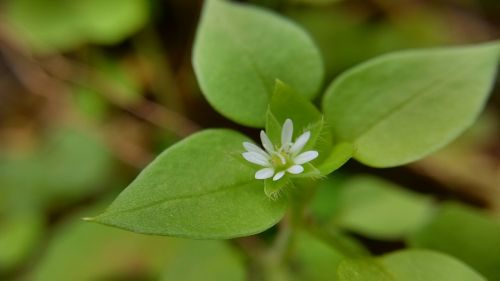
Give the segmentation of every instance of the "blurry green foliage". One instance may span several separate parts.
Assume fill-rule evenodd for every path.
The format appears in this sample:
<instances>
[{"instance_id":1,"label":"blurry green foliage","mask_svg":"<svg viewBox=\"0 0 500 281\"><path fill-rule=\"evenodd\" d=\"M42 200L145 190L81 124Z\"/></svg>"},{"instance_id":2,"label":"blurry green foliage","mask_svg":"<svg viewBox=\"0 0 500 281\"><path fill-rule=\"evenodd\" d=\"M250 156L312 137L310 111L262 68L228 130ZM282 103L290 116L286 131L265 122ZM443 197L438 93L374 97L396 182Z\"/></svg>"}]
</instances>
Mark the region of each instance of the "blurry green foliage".
<instances>
[{"instance_id":1,"label":"blurry green foliage","mask_svg":"<svg viewBox=\"0 0 500 281\"><path fill-rule=\"evenodd\" d=\"M61 128L48 132L47 138L31 152L21 155L9 155L4 152L0 158L0 193L4 194L5 207L9 209L31 209L43 208L53 204L68 204L74 200L79 200L84 197L100 190L106 183L113 165L113 159L107 148L100 142L86 133L73 129L65 129Z\"/></svg>"},{"instance_id":2,"label":"blurry green foliage","mask_svg":"<svg viewBox=\"0 0 500 281\"><path fill-rule=\"evenodd\" d=\"M149 5L147 0L83 0L79 1L67 0L10 0L4 4L5 8L4 13L18 35L25 40L35 52L44 53L50 53L69 50L85 43L110 44L117 43L136 31L147 22L149 14Z\"/></svg>"},{"instance_id":3,"label":"blurry green foliage","mask_svg":"<svg viewBox=\"0 0 500 281\"><path fill-rule=\"evenodd\" d=\"M401 187L381 179L370 176L356 176L340 182L336 180L329 180L322 184L312 208L324 223L358 233L372 238L384 240L395 240L403 238L420 228L432 215L433 208L431 198L407 191Z\"/></svg>"},{"instance_id":4,"label":"blurry green foliage","mask_svg":"<svg viewBox=\"0 0 500 281\"><path fill-rule=\"evenodd\" d=\"M120 106L130 106L142 100L142 91L141 86L125 62L119 58L108 56L103 53L96 52L96 54L91 54L89 60L89 75L79 77L80 83L74 87L74 101L77 108L89 119L102 122L109 113L111 102Z\"/></svg>"},{"instance_id":5,"label":"blurry green foliage","mask_svg":"<svg viewBox=\"0 0 500 281\"><path fill-rule=\"evenodd\" d=\"M285 10L285 14L303 26L308 30L321 50L325 63L327 79L331 79L335 75L349 67L380 54L401 49L442 45L457 41L449 31L450 25L441 14L431 10L419 9L409 11L395 20L389 20L373 21L362 13L357 13L339 5L334 5L326 7L305 7L296 8L292 7Z\"/></svg>"},{"instance_id":6,"label":"blurry green foliage","mask_svg":"<svg viewBox=\"0 0 500 281\"><path fill-rule=\"evenodd\" d=\"M141 92L141 86L132 72L131 67L126 65L125 61L118 58L103 54L98 53L91 58L89 63L94 70L97 81L93 81L97 86L101 86L115 101L123 105L129 105L134 103L140 101L142 97Z\"/></svg>"},{"instance_id":7,"label":"blurry green foliage","mask_svg":"<svg viewBox=\"0 0 500 281\"><path fill-rule=\"evenodd\" d=\"M288 0L286 1L292 4L302 4L314 6L319 6L328 5L343 1L344 0Z\"/></svg>"},{"instance_id":8,"label":"blurry green foliage","mask_svg":"<svg viewBox=\"0 0 500 281\"><path fill-rule=\"evenodd\" d=\"M59 227L50 242L46 253L41 257L40 261L29 276L32 280L43 281L61 281L72 280L77 281L100 280L202 280L243 280L244 270L238 256L222 241L194 241L142 235L132 233L100 225L86 223L78 219L84 215L88 215L92 210L79 212L79 216L73 216Z\"/></svg>"},{"instance_id":9,"label":"blurry green foliage","mask_svg":"<svg viewBox=\"0 0 500 281\"><path fill-rule=\"evenodd\" d=\"M500 222L496 221L491 217L477 210L459 203L447 203L442 206L434 218L424 227L409 238L409 242L410 246L422 248L426 248L450 254L458 258L472 266L490 280L500 280Z\"/></svg>"},{"instance_id":10,"label":"blurry green foliage","mask_svg":"<svg viewBox=\"0 0 500 281\"><path fill-rule=\"evenodd\" d=\"M166 281L175 281L179 280L188 281L197 281L201 280L208 281L218 281L222 280L241 281L246 280L246 273L240 256L223 241L210 241L182 240L181 245L178 250L174 251L170 250L170 254L176 257L166 264L165 273L161 280Z\"/></svg>"},{"instance_id":11,"label":"blurry green foliage","mask_svg":"<svg viewBox=\"0 0 500 281\"><path fill-rule=\"evenodd\" d=\"M74 100L76 108L86 117L92 120L101 121L105 118L109 111L109 105L105 98L103 97L101 92L97 90L86 87L80 86L76 86L73 91L74 91Z\"/></svg>"},{"instance_id":12,"label":"blurry green foliage","mask_svg":"<svg viewBox=\"0 0 500 281\"><path fill-rule=\"evenodd\" d=\"M341 262L338 268L338 281L422 281L426 280L453 281L487 281L483 277L465 264L449 256L436 252L425 250L403 250L382 256L372 260L345 260Z\"/></svg>"},{"instance_id":13,"label":"blurry green foliage","mask_svg":"<svg viewBox=\"0 0 500 281\"><path fill-rule=\"evenodd\" d=\"M0 275L5 272L12 270L27 259L37 248L37 246L44 234L45 220L42 213L32 211L30 212L22 212L14 214L4 214L0 223Z\"/></svg>"},{"instance_id":14,"label":"blurry green foliage","mask_svg":"<svg viewBox=\"0 0 500 281\"><path fill-rule=\"evenodd\" d=\"M294 272L295 280L326 281L332 281L336 280L336 270L338 265L344 257L344 255L338 251L337 251L327 243L304 231L297 233L295 237L295 248L293 253L291 263L297 265Z\"/></svg>"}]
</instances>

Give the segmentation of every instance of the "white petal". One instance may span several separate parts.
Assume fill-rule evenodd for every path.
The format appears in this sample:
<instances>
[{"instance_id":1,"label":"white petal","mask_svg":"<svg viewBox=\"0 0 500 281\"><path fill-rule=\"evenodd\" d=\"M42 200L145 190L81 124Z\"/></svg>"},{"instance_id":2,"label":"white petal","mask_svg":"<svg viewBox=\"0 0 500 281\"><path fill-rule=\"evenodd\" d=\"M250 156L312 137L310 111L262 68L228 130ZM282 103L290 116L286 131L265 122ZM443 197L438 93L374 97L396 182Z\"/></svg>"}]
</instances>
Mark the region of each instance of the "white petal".
<instances>
[{"instance_id":1,"label":"white petal","mask_svg":"<svg viewBox=\"0 0 500 281\"><path fill-rule=\"evenodd\" d=\"M280 179L285 175L285 171L281 171L277 173L276 173L273 178L273 181L276 181Z\"/></svg>"},{"instance_id":2,"label":"white petal","mask_svg":"<svg viewBox=\"0 0 500 281\"><path fill-rule=\"evenodd\" d=\"M286 119L283 126L282 130L281 139L281 144L283 148L292 142L293 130L293 123L291 119Z\"/></svg>"},{"instance_id":3,"label":"white petal","mask_svg":"<svg viewBox=\"0 0 500 281\"><path fill-rule=\"evenodd\" d=\"M303 172L304 170L304 168L300 165L294 165L290 167L287 169L287 173L288 172L292 174L298 174Z\"/></svg>"},{"instance_id":4,"label":"white petal","mask_svg":"<svg viewBox=\"0 0 500 281\"><path fill-rule=\"evenodd\" d=\"M319 153L317 151L311 150L313 151L307 151L300 154L296 157L294 159L294 163L297 164L303 164L308 162L318 157Z\"/></svg>"},{"instance_id":5,"label":"white petal","mask_svg":"<svg viewBox=\"0 0 500 281\"><path fill-rule=\"evenodd\" d=\"M270 164L267 158L255 152L246 152L241 155L246 159L246 160L250 162L258 165L265 166L265 167L270 166Z\"/></svg>"},{"instance_id":6,"label":"white petal","mask_svg":"<svg viewBox=\"0 0 500 281\"><path fill-rule=\"evenodd\" d=\"M272 143L267 135L264 131L261 131L260 134L261 141L263 145L263 146L266 150L266 151L270 153L274 152L274 148Z\"/></svg>"},{"instance_id":7,"label":"white petal","mask_svg":"<svg viewBox=\"0 0 500 281\"><path fill-rule=\"evenodd\" d=\"M264 179L271 178L274 174L274 169L272 168L263 168L265 169L258 170L255 174L255 179Z\"/></svg>"},{"instance_id":8,"label":"white petal","mask_svg":"<svg viewBox=\"0 0 500 281\"><path fill-rule=\"evenodd\" d=\"M309 139L311 135L310 131L307 131L305 132L297 138L295 142L290 149L290 152L292 155L297 154L300 152L305 145Z\"/></svg>"},{"instance_id":9,"label":"white petal","mask_svg":"<svg viewBox=\"0 0 500 281\"><path fill-rule=\"evenodd\" d=\"M248 142L243 142L243 145L245 149L249 152L255 152L261 154L263 156L268 157L268 154L262 149L256 145L252 143Z\"/></svg>"}]
</instances>

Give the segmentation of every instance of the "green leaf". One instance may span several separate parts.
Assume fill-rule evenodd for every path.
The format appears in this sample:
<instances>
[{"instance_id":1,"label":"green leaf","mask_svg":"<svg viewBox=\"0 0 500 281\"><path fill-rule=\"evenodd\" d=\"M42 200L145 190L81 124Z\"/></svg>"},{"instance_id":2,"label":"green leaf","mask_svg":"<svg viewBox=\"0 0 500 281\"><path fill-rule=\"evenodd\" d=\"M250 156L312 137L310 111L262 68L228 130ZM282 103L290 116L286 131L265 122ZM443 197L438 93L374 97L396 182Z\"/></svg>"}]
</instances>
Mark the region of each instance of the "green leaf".
<instances>
[{"instance_id":1,"label":"green leaf","mask_svg":"<svg viewBox=\"0 0 500 281\"><path fill-rule=\"evenodd\" d=\"M292 119L294 126L294 132L293 137L294 139L307 130L311 132L311 136L309 140L302 150L305 151L313 149L319 152L319 157L313 161L316 163L321 163L329 157L330 164L325 163L324 171L328 173L328 168L332 169L334 164L340 166L345 163L348 159L341 159L336 157L346 157L347 152L342 153L337 147L337 151L332 151L332 136L325 123L324 119L321 113L311 102L295 92L292 88L278 79L275 86L275 90L270 102L266 120L266 131L273 142L277 143L281 143L281 125L288 119ZM304 166L308 171L298 176L303 176L310 172L315 176L319 175L318 170L313 167L307 169L309 165ZM335 153L334 157L329 154Z\"/></svg>"},{"instance_id":2,"label":"green leaf","mask_svg":"<svg viewBox=\"0 0 500 281\"><path fill-rule=\"evenodd\" d=\"M248 5L228 2L220 0L208 0L205 5L201 21L197 33L193 55L193 63L197 78L203 92L213 107L226 117L241 124L256 127L263 127L265 120L265 115L270 98L274 90L275 79L279 79L288 84L307 99L313 98L317 93L321 85L323 74L322 60L318 50L310 38L300 27L289 21L267 11Z\"/></svg>"},{"instance_id":3,"label":"green leaf","mask_svg":"<svg viewBox=\"0 0 500 281\"><path fill-rule=\"evenodd\" d=\"M343 261L338 265L337 272L337 279L340 281L395 281L398 280L390 276L390 273L386 272L383 267L382 267L373 260L369 259L348 259ZM403 281L410 281L408 280L400 280Z\"/></svg>"},{"instance_id":4,"label":"green leaf","mask_svg":"<svg viewBox=\"0 0 500 281\"><path fill-rule=\"evenodd\" d=\"M265 196L263 182L254 178L256 167L241 161L242 143L249 140L241 134L228 130L217 129L204 131L191 136L169 148L147 167L142 172L118 197L104 213L94 219L98 222L141 233L176 236L205 239L230 238L249 235L261 232L277 223L283 215L287 206L287 199L273 201Z\"/></svg>"},{"instance_id":5,"label":"green leaf","mask_svg":"<svg viewBox=\"0 0 500 281\"><path fill-rule=\"evenodd\" d=\"M336 144L318 167L318 169L322 175L327 175L338 169L348 161L354 154L355 150L352 144L346 142L342 142Z\"/></svg>"},{"instance_id":6,"label":"green leaf","mask_svg":"<svg viewBox=\"0 0 500 281\"><path fill-rule=\"evenodd\" d=\"M336 280L336 267L344 257L341 253L326 243L312 235L304 231L296 233L294 249L292 253L292 263L297 265L298 271L297 273L299 278L293 280L328 281L332 281Z\"/></svg>"},{"instance_id":7,"label":"green leaf","mask_svg":"<svg viewBox=\"0 0 500 281\"><path fill-rule=\"evenodd\" d=\"M28 256L34 252L36 243L40 242L43 235L44 225L44 221L43 217L35 212L28 212L26 213L16 214L10 215L1 221L0 226L0 254L0 273L8 271L13 269L26 259Z\"/></svg>"},{"instance_id":8,"label":"green leaf","mask_svg":"<svg viewBox=\"0 0 500 281\"><path fill-rule=\"evenodd\" d=\"M427 248L444 252L454 256L469 264L490 280L500 280L500 224L492 218L470 207L456 203L446 203L439 211L433 219L410 239L410 245L416 247Z\"/></svg>"},{"instance_id":9,"label":"green leaf","mask_svg":"<svg viewBox=\"0 0 500 281\"><path fill-rule=\"evenodd\" d=\"M279 80L276 80L273 94L270 100L269 106L269 110L275 117L279 124L283 124L287 118L292 120L295 128L307 128L321 120L322 116L321 112L308 100L297 92L290 86ZM295 132L294 136L300 135L300 131Z\"/></svg>"},{"instance_id":10,"label":"green leaf","mask_svg":"<svg viewBox=\"0 0 500 281\"><path fill-rule=\"evenodd\" d=\"M328 89L323 101L323 106L327 119L333 127L335 136L344 141L352 142L356 148L355 158L367 165L378 167L388 167L400 165L417 160L442 147L455 138L474 121L482 109L492 86L496 71L499 53L499 44L485 44L469 47L461 47L408 51L391 54L379 57L352 69L334 81Z\"/></svg>"},{"instance_id":11,"label":"green leaf","mask_svg":"<svg viewBox=\"0 0 500 281\"><path fill-rule=\"evenodd\" d=\"M106 44L113 44L122 40L145 24L148 18L148 3L144 0L109 0L105 1L95 0L76 1L68 0L8 0L5 6L5 15L15 33L25 40L35 52L44 53L49 53L68 50L86 42Z\"/></svg>"},{"instance_id":12,"label":"green leaf","mask_svg":"<svg viewBox=\"0 0 500 281\"><path fill-rule=\"evenodd\" d=\"M184 240L180 249L174 252L175 256L167 265L165 273L161 280L168 281L182 280L185 281L197 281L201 280L208 281L218 281L222 280L241 281L245 280L245 269L241 259L229 246L225 241L206 241Z\"/></svg>"},{"instance_id":13,"label":"green leaf","mask_svg":"<svg viewBox=\"0 0 500 281\"><path fill-rule=\"evenodd\" d=\"M424 250L405 250L386 255L373 260L364 259L352 260L345 260L340 263L337 272L340 281L365 281L369 280L384 281L422 281L426 280L453 281L486 281L483 277L461 262L451 257L441 253Z\"/></svg>"},{"instance_id":14,"label":"green leaf","mask_svg":"<svg viewBox=\"0 0 500 281\"><path fill-rule=\"evenodd\" d=\"M104 1L98 0L88 0L84 1L79 1L74 11L80 16L80 27L86 34L90 41L105 44L113 44L122 40L136 31L141 27L146 24L149 16L149 5L148 1L142 0L108 0Z\"/></svg>"},{"instance_id":15,"label":"green leaf","mask_svg":"<svg viewBox=\"0 0 500 281\"><path fill-rule=\"evenodd\" d=\"M53 238L49 241L47 248L43 252L30 275L26 280L51 281L63 281L70 280L77 281L100 280L159 280L151 277L161 274L166 266L175 259L181 240L170 238L140 235L100 225L85 223L80 220L81 216L72 216L70 220L66 221L56 229Z\"/></svg>"},{"instance_id":16,"label":"green leaf","mask_svg":"<svg viewBox=\"0 0 500 281\"><path fill-rule=\"evenodd\" d=\"M110 174L114 163L109 151L105 146L86 132L63 128L58 128L47 132L48 136L35 151L14 157L0 151L0 183L5 190L6 195L5 202L11 208L31 209L60 203L67 204L74 200L96 193L103 185ZM76 162L79 168L75 168Z\"/></svg>"},{"instance_id":17,"label":"green leaf","mask_svg":"<svg viewBox=\"0 0 500 281\"><path fill-rule=\"evenodd\" d=\"M286 119L292 119L294 128L293 135L293 140L305 131L310 130L311 136L303 150L304 151L315 148L320 137L324 137L324 142L331 146L330 137L327 130L324 130L324 123L321 112L308 100L300 95L292 88L280 80L276 80L274 92L271 98L266 117L266 131L271 140L275 143L281 143L281 129Z\"/></svg>"},{"instance_id":18,"label":"green leaf","mask_svg":"<svg viewBox=\"0 0 500 281\"><path fill-rule=\"evenodd\" d=\"M376 239L389 240L400 239L412 233L418 229L429 220L433 210L432 203L429 198L413 193L407 191L396 185L377 178L366 176L358 176L350 179L340 185L335 186L331 185L327 188L332 188L339 189L338 193L334 195L337 206L331 218L331 223L341 228L361 234Z\"/></svg>"}]
</instances>

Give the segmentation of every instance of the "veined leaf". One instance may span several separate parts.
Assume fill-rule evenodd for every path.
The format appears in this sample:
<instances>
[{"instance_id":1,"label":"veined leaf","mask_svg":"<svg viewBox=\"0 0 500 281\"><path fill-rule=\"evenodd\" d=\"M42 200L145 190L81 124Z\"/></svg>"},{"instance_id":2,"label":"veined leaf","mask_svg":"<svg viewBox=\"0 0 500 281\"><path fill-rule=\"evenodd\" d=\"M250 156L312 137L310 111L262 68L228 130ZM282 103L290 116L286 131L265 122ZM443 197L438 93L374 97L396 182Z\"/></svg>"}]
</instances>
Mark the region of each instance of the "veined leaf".
<instances>
[{"instance_id":1,"label":"veined leaf","mask_svg":"<svg viewBox=\"0 0 500 281\"><path fill-rule=\"evenodd\" d=\"M356 148L355 158L365 164L377 167L388 167L400 165L417 160L442 147L459 135L473 122L481 111L493 84L500 51L499 44L490 43L474 46L408 51L381 56L350 70L334 81L328 89L323 102L323 106L327 119L331 123L335 134L339 139L353 143Z\"/></svg>"},{"instance_id":2,"label":"veined leaf","mask_svg":"<svg viewBox=\"0 0 500 281\"><path fill-rule=\"evenodd\" d=\"M306 98L311 99L316 95L322 82L323 72L322 60L318 50L308 35L298 26L279 16L253 6L228 2L220 0L208 0L206 2L194 45L193 62L198 81L204 94L213 107L226 117L241 124L256 127L263 127L265 122L265 115L270 98L274 90L275 79L279 79L290 85Z\"/></svg>"},{"instance_id":3,"label":"veined leaf","mask_svg":"<svg viewBox=\"0 0 500 281\"><path fill-rule=\"evenodd\" d=\"M220 239L251 235L263 231L278 222L283 215L287 205L286 197L272 202L265 194L263 182L254 178L255 169L241 161L242 143L249 140L242 135L229 130L215 129L201 132L191 136L169 148L147 167L143 171L118 197L106 211L94 219L98 222L142 233L205 239Z\"/></svg>"}]
</instances>

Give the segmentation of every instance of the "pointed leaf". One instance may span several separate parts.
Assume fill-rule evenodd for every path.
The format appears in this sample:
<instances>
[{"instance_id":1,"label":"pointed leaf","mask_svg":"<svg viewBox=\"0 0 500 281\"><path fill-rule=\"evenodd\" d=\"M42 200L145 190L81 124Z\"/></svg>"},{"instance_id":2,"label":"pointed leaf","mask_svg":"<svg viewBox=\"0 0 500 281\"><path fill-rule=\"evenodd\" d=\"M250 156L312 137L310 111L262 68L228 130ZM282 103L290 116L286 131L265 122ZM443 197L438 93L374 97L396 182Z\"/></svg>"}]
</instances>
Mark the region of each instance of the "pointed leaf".
<instances>
[{"instance_id":1,"label":"pointed leaf","mask_svg":"<svg viewBox=\"0 0 500 281\"><path fill-rule=\"evenodd\" d=\"M262 181L254 179L254 174L257 168L241 161L242 143L250 140L234 131L218 129L204 131L193 135L169 148L147 167L143 171L118 197L104 213L94 219L98 222L142 233L205 239L220 239L251 235L269 228L280 220L287 206L285 198L275 201L270 200L264 193Z\"/></svg>"},{"instance_id":2,"label":"pointed leaf","mask_svg":"<svg viewBox=\"0 0 500 281\"><path fill-rule=\"evenodd\" d=\"M465 130L476 118L481 111L492 87L495 76L500 48L498 44L489 43L470 47L459 47L399 52L379 57L352 69L334 81L327 91L323 103L323 108L336 136L344 141L352 142L356 148L355 158L365 164L377 167L388 167L400 165L417 160L444 146Z\"/></svg>"}]
</instances>

